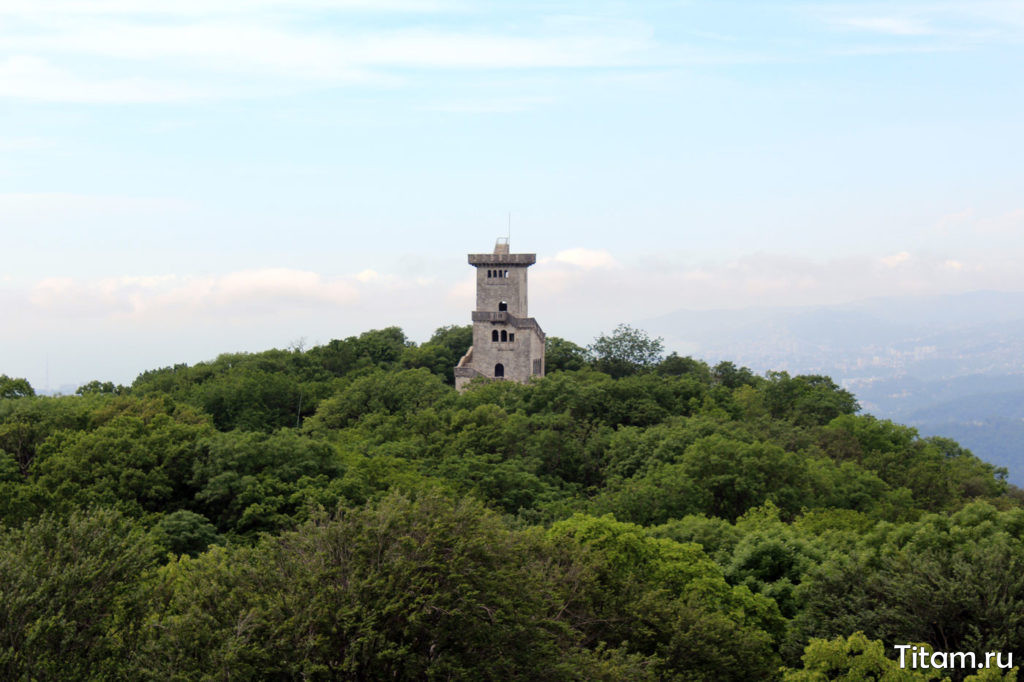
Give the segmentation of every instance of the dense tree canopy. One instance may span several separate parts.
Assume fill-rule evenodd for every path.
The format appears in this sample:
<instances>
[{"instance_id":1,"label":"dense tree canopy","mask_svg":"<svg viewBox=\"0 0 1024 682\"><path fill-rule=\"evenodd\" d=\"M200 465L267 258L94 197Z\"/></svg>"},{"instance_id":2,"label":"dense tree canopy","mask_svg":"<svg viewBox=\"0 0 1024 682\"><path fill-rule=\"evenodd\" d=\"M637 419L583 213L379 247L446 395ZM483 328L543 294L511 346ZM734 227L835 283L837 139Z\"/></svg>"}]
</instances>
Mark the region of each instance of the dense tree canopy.
<instances>
[{"instance_id":1,"label":"dense tree canopy","mask_svg":"<svg viewBox=\"0 0 1024 682\"><path fill-rule=\"evenodd\" d=\"M624 325L585 348L548 336L547 376L524 385L500 380L455 393L451 369L471 343L470 327L443 327L421 345L393 326L311 348L224 354L210 362L146 371L129 387L93 380L70 396L36 396L26 381L0 375L0 675L5 679L382 679L752 680L1001 678L1005 670L968 671L950 667L929 678L895 667L895 644L918 643L938 651L1019 651L1024 649L1024 508L1004 474L947 438L921 438L914 429L862 414L854 396L827 377L752 372L727 361L714 365L663 351L661 340Z\"/></svg>"}]
</instances>

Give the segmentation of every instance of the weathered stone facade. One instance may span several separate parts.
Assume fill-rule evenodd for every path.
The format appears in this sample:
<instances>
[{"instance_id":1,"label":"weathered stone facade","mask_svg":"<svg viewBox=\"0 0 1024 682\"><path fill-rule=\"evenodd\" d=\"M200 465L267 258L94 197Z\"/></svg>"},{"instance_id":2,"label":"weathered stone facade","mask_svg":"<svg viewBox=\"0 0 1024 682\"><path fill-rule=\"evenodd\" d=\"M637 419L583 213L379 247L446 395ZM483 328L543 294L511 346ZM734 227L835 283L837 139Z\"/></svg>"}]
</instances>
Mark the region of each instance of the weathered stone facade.
<instances>
[{"instance_id":1,"label":"weathered stone facade","mask_svg":"<svg viewBox=\"0 0 1024 682\"><path fill-rule=\"evenodd\" d=\"M477 271L477 294L476 309L472 312L473 330L473 344L454 369L456 389L462 391L470 381L477 377L512 380L524 383L532 377L544 376L545 335L536 321L528 316L527 299L527 268L536 262L536 254L510 254L507 240L499 240L492 254L468 254L468 261Z\"/></svg>"}]
</instances>

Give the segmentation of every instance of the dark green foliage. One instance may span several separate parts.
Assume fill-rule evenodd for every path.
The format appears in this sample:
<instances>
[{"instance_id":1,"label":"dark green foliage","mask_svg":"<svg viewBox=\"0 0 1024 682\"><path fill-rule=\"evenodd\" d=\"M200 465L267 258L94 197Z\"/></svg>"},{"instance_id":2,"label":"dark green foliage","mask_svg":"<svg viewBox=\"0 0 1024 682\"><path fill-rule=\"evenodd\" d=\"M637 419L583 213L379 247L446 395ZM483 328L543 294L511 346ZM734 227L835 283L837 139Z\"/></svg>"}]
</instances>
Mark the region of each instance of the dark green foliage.
<instances>
[{"instance_id":1,"label":"dark green foliage","mask_svg":"<svg viewBox=\"0 0 1024 682\"><path fill-rule=\"evenodd\" d=\"M32 400L0 400L0 449L8 453L17 463L22 474L27 474L40 444L51 435L65 429L78 430L89 428L99 417L94 411L105 402L92 396L85 398L63 397L54 398L42 397Z\"/></svg>"},{"instance_id":2,"label":"dark green foliage","mask_svg":"<svg viewBox=\"0 0 1024 682\"><path fill-rule=\"evenodd\" d=\"M75 679L101 679L125 675L124 662L144 617L141 583L144 571L156 561L156 549L137 525L116 512L102 511L76 512L63 519L48 515L19 529L0 531L0 677L7 680L26 679L70 680Z\"/></svg>"},{"instance_id":3,"label":"dark green foliage","mask_svg":"<svg viewBox=\"0 0 1024 682\"><path fill-rule=\"evenodd\" d=\"M191 464L190 484L194 501L190 506L212 522L221 533L251 534L291 527L310 505L326 504L333 507L344 497L341 478L343 468L333 448L323 441L313 440L290 430L282 430L273 434L241 433L214 434L202 441L200 450Z\"/></svg>"},{"instance_id":4,"label":"dark green foliage","mask_svg":"<svg viewBox=\"0 0 1024 682\"><path fill-rule=\"evenodd\" d=\"M986 503L975 503L950 516L932 514L918 522L897 527L883 526L864 537L850 555L835 555L810 573L799 591L803 610L795 617L795 646L799 646L810 637L832 637L843 632L861 630L870 638L891 642L926 642L943 651L1019 651L1024 645L1024 565L1024 510L1000 512Z\"/></svg>"},{"instance_id":5,"label":"dark green foliage","mask_svg":"<svg viewBox=\"0 0 1024 682\"><path fill-rule=\"evenodd\" d=\"M203 516L187 510L178 510L160 519L153 528L151 533L154 543L165 551L175 554L187 554L193 557L206 550L217 538L216 528Z\"/></svg>"},{"instance_id":6,"label":"dark green foliage","mask_svg":"<svg viewBox=\"0 0 1024 682\"><path fill-rule=\"evenodd\" d=\"M663 350L663 340L659 338L651 338L647 333L620 323L610 335L601 334L587 349L593 360L594 368L615 378L626 376L650 369L661 362Z\"/></svg>"},{"instance_id":7,"label":"dark green foliage","mask_svg":"<svg viewBox=\"0 0 1024 682\"><path fill-rule=\"evenodd\" d=\"M559 337L547 336L545 346L545 368L547 373L566 370L580 370L587 364L587 350L572 342Z\"/></svg>"},{"instance_id":8,"label":"dark green foliage","mask_svg":"<svg viewBox=\"0 0 1024 682\"><path fill-rule=\"evenodd\" d=\"M1024 649L1023 494L1005 484L1005 474L946 438L920 438L914 429L860 414L854 397L825 376L753 375L749 369L661 353L660 341L624 325L591 346L592 358L564 339L548 338L548 377L525 384L483 381L457 395L450 370L472 342L469 326L449 326L418 346L396 328L375 330L310 349L226 354L213 361L146 372L128 389L96 380L69 397L33 397L18 379L0 405L0 618L0 677L15 679L699 679L818 679L822 673L888 672L876 643L921 641L941 650Z\"/></svg>"},{"instance_id":9,"label":"dark green foliage","mask_svg":"<svg viewBox=\"0 0 1024 682\"><path fill-rule=\"evenodd\" d=\"M403 353L402 364L408 368L423 367L429 369L432 373L442 377L448 385L454 385L453 369L472 344L472 325L455 326L451 325L436 330L429 341L419 346L409 345Z\"/></svg>"},{"instance_id":10,"label":"dark green foliage","mask_svg":"<svg viewBox=\"0 0 1024 682\"><path fill-rule=\"evenodd\" d=\"M79 387L75 392L76 395L100 394L123 395L127 393L129 389L121 385L116 385L111 382L101 382L97 380L93 380Z\"/></svg>"},{"instance_id":11,"label":"dark green foliage","mask_svg":"<svg viewBox=\"0 0 1024 682\"><path fill-rule=\"evenodd\" d=\"M50 510L65 512L75 507L105 506L120 509L133 517L178 508L189 500L193 463L201 452L203 439L213 433L207 419L186 406L169 405L159 400L124 400L110 405L111 415L92 430L57 432L44 441L33 464L33 477Z\"/></svg>"},{"instance_id":12,"label":"dark green foliage","mask_svg":"<svg viewBox=\"0 0 1024 682\"><path fill-rule=\"evenodd\" d=\"M5 374L0 374L0 399L15 399L35 396L35 391L27 380L22 378L12 378Z\"/></svg>"},{"instance_id":13,"label":"dark green foliage","mask_svg":"<svg viewBox=\"0 0 1024 682\"><path fill-rule=\"evenodd\" d=\"M825 429L823 443L825 450L835 458L851 460L872 471L893 488L903 487L911 492L917 505L927 510L941 510L959 507L966 498L999 496L1006 491L1005 470L983 462L947 439L918 439L916 430L869 416L846 415L836 418Z\"/></svg>"},{"instance_id":14,"label":"dark green foliage","mask_svg":"<svg viewBox=\"0 0 1024 682\"><path fill-rule=\"evenodd\" d=\"M852 393L838 387L829 377L814 375L804 375L791 377L785 372L771 372L768 377L768 381L764 388L764 396L765 405L773 418L790 420L797 424L806 426L826 424L840 415L851 415L860 408Z\"/></svg>"},{"instance_id":15,"label":"dark green foliage","mask_svg":"<svg viewBox=\"0 0 1024 682\"><path fill-rule=\"evenodd\" d=\"M663 679L735 680L770 679L778 666L772 650L773 637L780 636L783 624L773 601L753 595L745 588L732 588L724 581L721 570L694 544L687 545L648 536L639 526L617 522L610 517L597 518L578 515L554 525L548 535L559 544L568 544L569 550L584 551L589 570L578 578L571 598L565 608L589 641L607 642L653 658Z\"/></svg>"},{"instance_id":16,"label":"dark green foliage","mask_svg":"<svg viewBox=\"0 0 1024 682\"><path fill-rule=\"evenodd\" d=\"M378 371L356 378L323 404L308 427L312 430L337 429L351 426L367 415L387 415L411 413L446 401L450 402L454 397L453 392L444 386L440 378L423 368L386 373Z\"/></svg>"},{"instance_id":17,"label":"dark green foliage","mask_svg":"<svg viewBox=\"0 0 1024 682\"><path fill-rule=\"evenodd\" d=\"M704 384L710 384L711 380L711 370L705 362L693 358L689 356L683 357L673 352L662 360L657 369L658 373L667 376L681 376L688 375L693 377Z\"/></svg>"},{"instance_id":18,"label":"dark green foliage","mask_svg":"<svg viewBox=\"0 0 1024 682\"><path fill-rule=\"evenodd\" d=\"M750 369L745 367L737 368L734 363L727 361L722 361L716 365L712 370L712 376L715 383L719 384L729 389L737 389L743 386L755 386L759 383L757 377L752 373Z\"/></svg>"},{"instance_id":19,"label":"dark green foliage","mask_svg":"<svg viewBox=\"0 0 1024 682\"><path fill-rule=\"evenodd\" d=\"M507 532L497 518L472 500L454 504L433 494L415 500L392 494L375 507L350 511L334 519L318 519L250 549L212 551L195 561L179 560L165 568L156 594L158 616L151 625L140 672L148 677L170 677L182 670L228 670L240 678L405 679L568 679L575 676L566 663L575 635L557 616L554 584L542 561L542 547L530 536Z\"/></svg>"}]
</instances>

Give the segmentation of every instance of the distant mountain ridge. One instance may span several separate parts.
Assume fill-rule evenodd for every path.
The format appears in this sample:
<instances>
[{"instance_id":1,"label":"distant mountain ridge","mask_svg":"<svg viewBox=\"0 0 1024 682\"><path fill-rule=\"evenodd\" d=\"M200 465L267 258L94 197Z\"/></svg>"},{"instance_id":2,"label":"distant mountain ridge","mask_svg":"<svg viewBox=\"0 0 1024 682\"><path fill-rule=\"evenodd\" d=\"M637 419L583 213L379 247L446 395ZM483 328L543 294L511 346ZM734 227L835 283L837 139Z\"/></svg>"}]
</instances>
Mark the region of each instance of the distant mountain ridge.
<instances>
[{"instance_id":1,"label":"distant mountain ridge","mask_svg":"<svg viewBox=\"0 0 1024 682\"><path fill-rule=\"evenodd\" d=\"M875 298L832 306L756 308L702 311L680 310L639 323L650 333L664 337L669 348L714 362L729 360L757 371L784 370L794 373L827 374L856 394L865 412L916 426L924 435L944 435L955 438L984 459L1008 468L1010 481L1024 486L1024 292L979 291L966 294Z\"/></svg>"}]
</instances>

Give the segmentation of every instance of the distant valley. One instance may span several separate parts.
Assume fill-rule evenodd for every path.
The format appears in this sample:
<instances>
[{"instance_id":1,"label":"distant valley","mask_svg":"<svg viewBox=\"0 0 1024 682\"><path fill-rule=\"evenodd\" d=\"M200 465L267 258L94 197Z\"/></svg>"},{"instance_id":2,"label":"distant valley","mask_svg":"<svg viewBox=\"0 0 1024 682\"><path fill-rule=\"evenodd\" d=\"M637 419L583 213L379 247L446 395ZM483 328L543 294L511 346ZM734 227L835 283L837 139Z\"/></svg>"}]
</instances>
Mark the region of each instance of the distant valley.
<instances>
[{"instance_id":1,"label":"distant valley","mask_svg":"<svg viewBox=\"0 0 1024 682\"><path fill-rule=\"evenodd\" d=\"M983 459L1008 468L1010 482L1024 487L1024 293L986 291L959 295L879 298L835 306L698 311L682 310L638 323L649 332L664 337L668 348L713 362L728 360L760 372L778 370L806 374L827 374L857 395L864 412L917 427L922 434L952 437Z\"/></svg>"}]
</instances>

